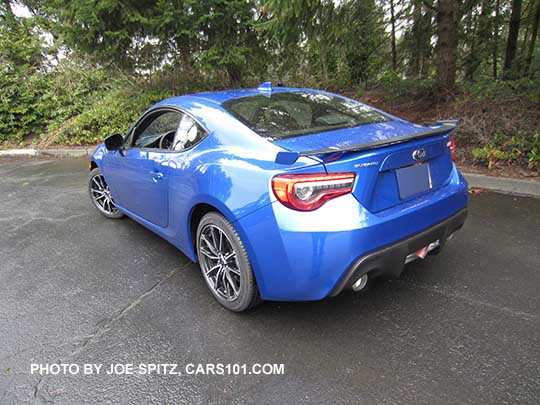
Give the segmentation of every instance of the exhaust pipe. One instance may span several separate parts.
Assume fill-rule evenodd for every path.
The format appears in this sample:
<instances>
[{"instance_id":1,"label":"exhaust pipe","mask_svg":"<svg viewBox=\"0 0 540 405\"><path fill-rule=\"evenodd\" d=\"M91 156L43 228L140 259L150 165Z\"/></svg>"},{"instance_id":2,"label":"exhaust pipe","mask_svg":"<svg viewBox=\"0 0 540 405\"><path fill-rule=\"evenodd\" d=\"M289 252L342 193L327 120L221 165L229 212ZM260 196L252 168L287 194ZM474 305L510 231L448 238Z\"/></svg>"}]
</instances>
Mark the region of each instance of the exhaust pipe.
<instances>
[{"instance_id":1,"label":"exhaust pipe","mask_svg":"<svg viewBox=\"0 0 540 405\"><path fill-rule=\"evenodd\" d=\"M352 287L353 291L357 292L362 290L363 289L364 289L367 284L368 280L368 276L367 274L363 274L358 280L353 283Z\"/></svg>"}]
</instances>

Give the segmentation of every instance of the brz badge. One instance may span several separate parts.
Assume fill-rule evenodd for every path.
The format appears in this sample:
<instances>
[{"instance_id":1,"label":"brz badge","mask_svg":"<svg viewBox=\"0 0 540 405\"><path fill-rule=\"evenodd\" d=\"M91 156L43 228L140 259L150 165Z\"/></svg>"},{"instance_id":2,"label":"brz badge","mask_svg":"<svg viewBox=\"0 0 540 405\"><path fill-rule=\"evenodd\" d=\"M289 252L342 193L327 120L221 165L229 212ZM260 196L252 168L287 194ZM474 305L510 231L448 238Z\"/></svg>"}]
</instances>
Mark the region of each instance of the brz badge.
<instances>
[{"instance_id":1,"label":"brz badge","mask_svg":"<svg viewBox=\"0 0 540 405\"><path fill-rule=\"evenodd\" d=\"M420 149L415 150L412 155L412 157L416 160L421 160L425 158L426 156L426 151L424 148L420 148Z\"/></svg>"},{"instance_id":2,"label":"brz badge","mask_svg":"<svg viewBox=\"0 0 540 405\"><path fill-rule=\"evenodd\" d=\"M362 168L367 167L379 165L377 164L380 162L376 161L370 161L372 162L367 162L356 164L353 166L356 168Z\"/></svg>"}]
</instances>

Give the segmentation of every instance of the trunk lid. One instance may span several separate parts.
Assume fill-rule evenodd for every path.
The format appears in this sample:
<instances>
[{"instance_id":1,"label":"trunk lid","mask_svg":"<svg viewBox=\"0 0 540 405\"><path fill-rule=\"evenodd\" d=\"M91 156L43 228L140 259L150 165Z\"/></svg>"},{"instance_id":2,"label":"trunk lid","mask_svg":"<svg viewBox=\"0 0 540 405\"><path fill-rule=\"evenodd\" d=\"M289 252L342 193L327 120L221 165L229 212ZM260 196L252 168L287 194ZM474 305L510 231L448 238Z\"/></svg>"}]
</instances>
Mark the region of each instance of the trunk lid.
<instances>
[{"instance_id":1,"label":"trunk lid","mask_svg":"<svg viewBox=\"0 0 540 405\"><path fill-rule=\"evenodd\" d=\"M330 148L345 148L366 143L381 142L376 148L359 151L338 152L314 155L322 161L328 172L356 172L357 178L353 191L354 195L364 207L373 212L379 212L438 189L449 181L453 164L449 147L450 129L444 133L418 139L413 139L397 144L392 144L392 139L425 132L428 128L401 121L386 122L292 138L281 139L274 143L293 152L315 151ZM388 140L389 146L383 145Z\"/></svg>"}]
</instances>

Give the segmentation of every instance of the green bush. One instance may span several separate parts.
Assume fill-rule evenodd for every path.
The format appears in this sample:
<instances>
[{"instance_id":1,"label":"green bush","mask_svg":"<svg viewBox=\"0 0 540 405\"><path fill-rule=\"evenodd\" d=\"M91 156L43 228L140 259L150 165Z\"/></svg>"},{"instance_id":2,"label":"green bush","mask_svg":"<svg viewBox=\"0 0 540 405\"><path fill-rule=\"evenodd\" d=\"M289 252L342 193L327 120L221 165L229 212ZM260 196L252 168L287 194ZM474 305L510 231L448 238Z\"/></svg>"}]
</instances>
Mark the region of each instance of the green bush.
<instances>
[{"instance_id":1,"label":"green bush","mask_svg":"<svg viewBox=\"0 0 540 405\"><path fill-rule=\"evenodd\" d=\"M404 79L394 72L388 71L381 75L379 81L379 85L382 89L387 99L391 100L405 97L415 99L433 95L435 84L433 80L423 79Z\"/></svg>"},{"instance_id":2,"label":"green bush","mask_svg":"<svg viewBox=\"0 0 540 405\"><path fill-rule=\"evenodd\" d=\"M100 99L109 91L120 83L119 80L110 80L111 73L102 68L89 65L77 61L73 62L69 59L65 59L48 74L51 76L48 92L44 93L41 99L42 104L49 107L50 110L48 128L52 130L73 116L80 113L90 106L96 99Z\"/></svg>"},{"instance_id":3,"label":"green bush","mask_svg":"<svg viewBox=\"0 0 540 405\"><path fill-rule=\"evenodd\" d=\"M96 100L100 98L114 86L119 84L108 79L108 74L105 70L66 59L49 71L44 72L27 69L17 69L10 64L0 64L0 120L0 142L22 142L29 135L47 136L46 129L53 130L69 118L82 112Z\"/></svg>"},{"instance_id":4,"label":"green bush","mask_svg":"<svg viewBox=\"0 0 540 405\"><path fill-rule=\"evenodd\" d=\"M40 73L31 74L23 78L23 74L7 64L0 67L0 87L2 90L0 93L0 142L9 141L22 142L25 136L36 133L40 133L43 129L47 121L49 113L49 109L42 102L42 94L47 91L50 81L48 77Z\"/></svg>"},{"instance_id":5,"label":"green bush","mask_svg":"<svg viewBox=\"0 0 540 405\"><path fill-rule=\"evenodd\" d=\"M540 80L535 80L524 78L517 80L494 80L490 78L486 78L472 83L465 82L461 85L465 91L481 100L486 99L497 100L505 102L512 100L516 100L536 103L540 103Z\"/></svg>"},{"instance_id":6,"label":"green bush","mask_svg":"<svg viewBox=\"0 0 540 405\"><path fill-rule=\"evenodd\" d=\"M125 133L140 114L152 104L171 95L168 91L160 90L148 90L130 87L125 87L112 90L101 99L97 100L79 115L59 128L55 142L70 145L80 145L100 142L106 137L115 133Z\"/></svg>"},{"instance_id":7,"label":"green bush","mask_svg":"<svg viewBox=\"0 0 540 405\"><path fill-rule=\"evenodd\" d=\"M485 146L472 149L473 158L478 162L486 164L491 168L497 161L526 164L532 169L536 169L540 168L540 132L531 133L524 131L517 131L509 137L499 132Z\"/></svg>"},{"instance_id":8,"label":"green bush","mask_svg":"<svg viewBox=\"0 0 540 405\"><path fill-rule=\"evenodd\" d=\"M28 135L38 135L43 139L51 138L54 143L77 145L99 142L106 136L116 132L125 132L139 114L153 103L170 95L167 90L152 89L132 83L119 72L114 72L84 63L74 57L62 60L57 66L46 72L24 69L16 69L10 64L0 64L0 142L11 142L22 143Z\"/></svg>"}]
</instances>

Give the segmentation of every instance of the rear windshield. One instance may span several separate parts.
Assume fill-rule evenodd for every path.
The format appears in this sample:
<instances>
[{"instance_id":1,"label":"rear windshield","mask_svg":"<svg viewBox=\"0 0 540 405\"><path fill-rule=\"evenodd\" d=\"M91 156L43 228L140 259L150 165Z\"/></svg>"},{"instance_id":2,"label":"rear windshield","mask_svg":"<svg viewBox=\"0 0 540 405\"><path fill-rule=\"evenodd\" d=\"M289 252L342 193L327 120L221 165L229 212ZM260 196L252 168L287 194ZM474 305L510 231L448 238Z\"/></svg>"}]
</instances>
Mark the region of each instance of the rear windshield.
<instances>
[{"instance_id":1,"label":"rear windshield","mask_svg":"<svg viewBox=\"0 0 540 405\"><path fill-rule=\"evenodd\" d=\"M326 94L306 92L280 92L269 95L257 95L230 100L224 103L223 107L255 132L264 137L274 139L292 137L338 129L355 127L367 124L378 123L390 120L386 116L365 105L352 100Z\"/></svg>"}]
</instances>

